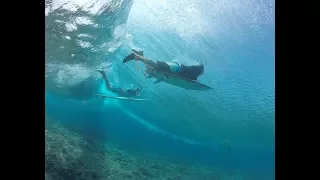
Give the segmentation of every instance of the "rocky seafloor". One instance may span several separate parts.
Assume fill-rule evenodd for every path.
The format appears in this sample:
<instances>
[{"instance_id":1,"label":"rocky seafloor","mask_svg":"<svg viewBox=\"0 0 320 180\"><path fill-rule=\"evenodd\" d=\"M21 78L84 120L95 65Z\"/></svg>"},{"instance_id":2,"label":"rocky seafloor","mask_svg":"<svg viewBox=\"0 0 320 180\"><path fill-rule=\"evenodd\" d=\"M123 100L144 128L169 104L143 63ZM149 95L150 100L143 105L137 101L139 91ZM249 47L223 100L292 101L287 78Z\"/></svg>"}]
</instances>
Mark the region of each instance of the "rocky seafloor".
<instances>
[{"instance_id":1,"label":"rocky seafloor","mask_svg":"<svg viewBox=\"0 0 320 180\"><path fill-rule=\"evenodd\" d=\"M212 168L198 165L188 165L170 161L164 157L160 157L150 154L140 154L126 150L122 150L109 143L96 141L85 138L75 133L70 131L59 124L56 121L47 119L45 131L45 179L48 180L241 180L248 179L235 172L222 172Z\"/></svg>"}]
</instances>

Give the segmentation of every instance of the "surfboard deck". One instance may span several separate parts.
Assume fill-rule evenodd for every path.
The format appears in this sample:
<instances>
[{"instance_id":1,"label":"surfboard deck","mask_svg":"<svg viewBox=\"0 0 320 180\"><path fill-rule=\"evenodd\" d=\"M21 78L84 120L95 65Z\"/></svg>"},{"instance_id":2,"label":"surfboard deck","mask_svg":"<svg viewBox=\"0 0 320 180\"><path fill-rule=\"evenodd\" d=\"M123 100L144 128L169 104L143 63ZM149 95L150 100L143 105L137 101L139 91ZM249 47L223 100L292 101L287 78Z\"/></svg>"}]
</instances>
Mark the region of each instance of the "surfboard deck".
<instances>
[{"instance_id":1,"label":"surfboard deck","mask_svg":"<svg viewBox=\"0 0 320 180\"><path fill-rule=\"evenodd\" d=\"M123 100L127 100L140 101L146 101L147 99L132 98L117 96L119 97L109 96L108 96L100 94L95 94L96 97L99 97L103 99L106 98L110 98Z\"/></svg>"},{"instance_id":2,"label":"surfboard deck","mask_svg":"<svg viewBox=\"0 0 320 180\"><path fill-rule=\"evenodd\" d=\"M213 89L212 87L206 85L199 82L182 77L177 75L161 71L157 70L152 68L153 69L147 69L146 72L148 74L151 76L156 78L157 79L164 79L160 82L163 82L176 86L189 90L196 90L205 91Z\"/></svg>"}]
</instances>

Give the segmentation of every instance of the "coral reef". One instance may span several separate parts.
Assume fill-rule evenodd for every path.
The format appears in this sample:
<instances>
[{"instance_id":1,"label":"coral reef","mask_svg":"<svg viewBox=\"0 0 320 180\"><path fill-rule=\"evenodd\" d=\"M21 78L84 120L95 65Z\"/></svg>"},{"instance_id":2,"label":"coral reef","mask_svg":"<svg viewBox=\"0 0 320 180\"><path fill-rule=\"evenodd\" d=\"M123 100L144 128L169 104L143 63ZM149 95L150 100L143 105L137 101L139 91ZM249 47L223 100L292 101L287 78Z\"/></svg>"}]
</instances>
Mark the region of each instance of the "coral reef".
<instances>
[{"instance_id":1,"label":"coral reef","mask_svg":"<svg viewBox=\"0 0 320 180\"><path fill-rule=\"evenodd\" d=\"M52 180L119 180L193 180L197 179L206 180L241 180L244 178L235 173L223 173L215 169L196 165L192 166L173 162L168 159L151 154L140 154L119 149L115 145L108 143L100 142L85 138L66 129L53 120L46 118L45 139L46 140L45 147L45 180Z\"/></svg>"}]
</instances>

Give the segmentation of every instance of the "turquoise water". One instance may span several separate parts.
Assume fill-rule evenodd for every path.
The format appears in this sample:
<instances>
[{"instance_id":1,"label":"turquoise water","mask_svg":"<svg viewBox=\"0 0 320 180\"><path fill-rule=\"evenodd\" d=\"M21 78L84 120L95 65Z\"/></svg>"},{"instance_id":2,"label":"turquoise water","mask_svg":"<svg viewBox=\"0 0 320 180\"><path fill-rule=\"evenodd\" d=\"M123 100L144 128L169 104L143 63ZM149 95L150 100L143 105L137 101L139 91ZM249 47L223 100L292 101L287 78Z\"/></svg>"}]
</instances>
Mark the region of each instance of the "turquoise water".
<instances>
[{"instance_id":1,"label":"turquoise water","mask_svg":"<svg viewBox=\"0 0 320 180\"><path fill-rule=\"evenodd\" d=\"M127 149L134 151L158 154L182 162L200 164L226 169L236 170L257 175L261 179L274 179L274 97L274 1L242 1L238 0L214 1L194 0L188 1L148 0L132 1L128 0L108 1L73 0L71 1L53 0L46 2L46 113L68 127L71 130L95 139L114 142ZM188 65L202 62L205 67L204 73L198 80L214 88L210 91L189 91L163 83L154 86L153 80L146 79L141 71L145 68L142 63L130 62L123 65L122 60L129 53L131 48L142 49L146 57L156 60L181 62ZM107 90L100 76L96 71L97 67L104 69L113 84L124 87L140 87L143 91L142 97L151 100L145 102L123 101L112 99L103 100L93 98L94 93L113 94ZM231 153L221 146L221 142L230 141Z\"/></svg>"}]
</instances>

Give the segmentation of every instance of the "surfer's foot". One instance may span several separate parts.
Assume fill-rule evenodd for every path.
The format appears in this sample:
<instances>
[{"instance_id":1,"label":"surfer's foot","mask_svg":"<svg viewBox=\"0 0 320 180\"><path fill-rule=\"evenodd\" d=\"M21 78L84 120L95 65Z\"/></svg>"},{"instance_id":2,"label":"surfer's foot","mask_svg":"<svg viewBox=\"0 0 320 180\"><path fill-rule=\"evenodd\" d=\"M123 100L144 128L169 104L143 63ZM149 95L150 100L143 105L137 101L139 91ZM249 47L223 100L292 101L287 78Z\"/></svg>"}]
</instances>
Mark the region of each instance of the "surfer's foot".
<instances>
[{"instance_id":1,"label":"surfer's foot","mask_svg":"<svg viewBox=\"0 0 320 180\"><path fill-rule=\"evenodd\" d=\"M143 51L138 51L134 49L131 49L134 53L139 55L142 56L143 56Z\"/></svg>"},{"instance_id":2,"label":"surfer's foot","mask_svg":"<svg viewBox=\"0 0 320 180\"><path fill-rule=\"evenodd\" d=\"M129 54L128 56L123 59L123 63L126 63L127 62L135 59L138 60L138 55L133 52L134 53Z\"/></svg>"},{"instance_id":3,"label":"surfer's foot","mask_svg":"<svg viewBox=\"0 0 320 180\"><path fill-rule=\"evenodd\" d=\"M105 72L99 69L97 71L103 75L105 75Z\"/></svg>"}]
</instances>

